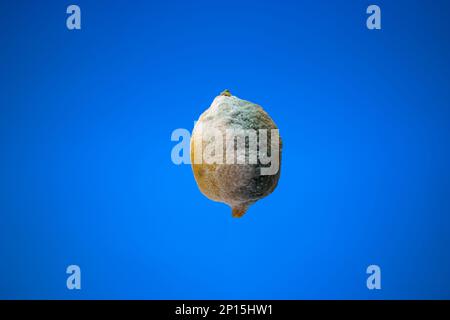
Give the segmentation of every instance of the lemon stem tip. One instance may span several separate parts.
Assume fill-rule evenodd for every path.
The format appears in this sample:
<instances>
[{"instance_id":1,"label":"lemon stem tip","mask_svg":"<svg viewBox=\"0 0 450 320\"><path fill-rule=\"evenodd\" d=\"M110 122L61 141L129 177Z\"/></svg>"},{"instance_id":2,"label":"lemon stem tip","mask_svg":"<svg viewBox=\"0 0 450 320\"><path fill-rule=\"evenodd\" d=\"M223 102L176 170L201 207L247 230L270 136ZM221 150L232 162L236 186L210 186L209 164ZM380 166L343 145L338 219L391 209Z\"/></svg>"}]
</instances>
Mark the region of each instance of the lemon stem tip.
<instances>
[{"instance_id":1,"label":"lemon stem tip","mask_svg":"<svg viewBox=\"0 0 450 320\"><path fill-rule=\"evenodd\" d=\"M233 218L240 218L246 213L247 209L247 207L232 207L232 214Z\"/></svg>"},{"instance_id":2,"label":"lemon stem tip","mask_svg":"<svg viewBox=\"0 0 450 320\"><path fill-rule=\"evenodd\" d=\"M223 96L228 96L228 97L232 96L231 92L227 89L223 90L225 91L222 91L220 95Z\"/></svg>"}]
</instances>

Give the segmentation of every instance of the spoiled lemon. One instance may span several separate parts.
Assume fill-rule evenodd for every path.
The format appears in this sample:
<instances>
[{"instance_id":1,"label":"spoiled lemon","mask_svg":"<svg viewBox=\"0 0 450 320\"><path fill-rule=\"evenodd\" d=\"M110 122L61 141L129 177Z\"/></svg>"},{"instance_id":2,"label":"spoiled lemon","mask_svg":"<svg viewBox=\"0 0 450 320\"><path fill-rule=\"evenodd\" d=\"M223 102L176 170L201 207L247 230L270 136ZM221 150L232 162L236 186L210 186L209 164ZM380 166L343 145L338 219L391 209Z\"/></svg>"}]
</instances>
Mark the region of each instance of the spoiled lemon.
<instances>
[{"instance_id":1,"label":"spoiled lemon","mask_svg":"<svg viewBox=\"0 0 450 320\"><path fill-rule=\"evenodd\" d=\"M231 95L230 91L226 90L215 98L211 105L200 117L196 123L191 138L191 160L194 177L201 192L211 200L224 203L231 207L233 217L243 217L250 205L272 193L277 186L280 175L281 153L281 141L277 127L269 115L258 105Z\"/></svg>"}]
</instances>

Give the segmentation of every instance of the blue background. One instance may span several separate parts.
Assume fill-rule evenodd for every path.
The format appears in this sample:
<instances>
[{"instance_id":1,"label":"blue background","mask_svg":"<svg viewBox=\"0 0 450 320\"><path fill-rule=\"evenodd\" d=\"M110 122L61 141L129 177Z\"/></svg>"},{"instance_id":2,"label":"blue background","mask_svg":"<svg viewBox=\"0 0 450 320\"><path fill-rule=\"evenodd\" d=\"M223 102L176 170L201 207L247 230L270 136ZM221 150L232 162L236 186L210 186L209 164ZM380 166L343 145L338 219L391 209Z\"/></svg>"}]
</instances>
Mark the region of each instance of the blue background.
<instances>
[{"instance_id":1,"label":"blue background","mask_svg":"<svg viewBox=\"0 0 450 320\"><path fill-rule=\"evenodd\" d=\"M366 27L368 1L94 1L76 0L82 11L82 31L69 31L66 27L68 1L0 1L0 298L117 299L337 299L450 298L450 152L449 1L375 1L382 9L382 31L370 31ZM192 128L195 120L225 87L238 97L261 104L278 124L284 144L282 175L275 193L254 205L243 219L232 219L229 207L206 199L198 190L189 165L175 166L171 160L171 132L177 128ZM82 269L82 290L69 291L66 287L66 266L77 263ZM382 291L366 289L366 267L372 263L382 267Z\"/></svg>"}]
</instances>

